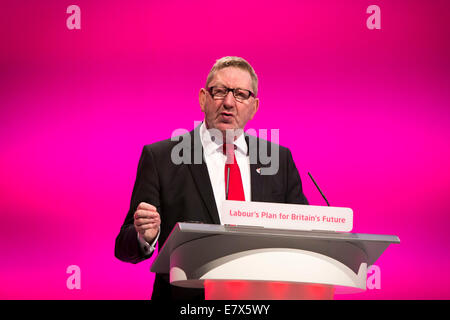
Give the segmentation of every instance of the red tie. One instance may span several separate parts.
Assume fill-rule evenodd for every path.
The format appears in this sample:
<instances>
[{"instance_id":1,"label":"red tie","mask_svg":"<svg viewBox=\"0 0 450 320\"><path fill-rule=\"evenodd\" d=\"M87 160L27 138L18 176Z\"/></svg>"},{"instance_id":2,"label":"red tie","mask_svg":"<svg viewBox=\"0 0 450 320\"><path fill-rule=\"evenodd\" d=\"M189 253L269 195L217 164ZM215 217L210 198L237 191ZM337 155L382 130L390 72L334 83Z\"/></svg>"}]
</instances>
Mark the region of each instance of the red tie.
<instances>
[{"instance_id":1,"label":"red tie","mask_svg":"<svg viewBox=\"0 0 450 320\"><path fill-rule=\"evenodd\" d=\"M232 200L245 201L245 197L240 170L236 160L234 151L236 147L234 144L230 145L224 143L223 148L223 153L227 156L227 160L225 166L225 192L227 192L227 180L229 184L228 189L228 195L227 200ZM228 175L228 169L229 171L229 178Z\"/></svg>"}]
</instances>

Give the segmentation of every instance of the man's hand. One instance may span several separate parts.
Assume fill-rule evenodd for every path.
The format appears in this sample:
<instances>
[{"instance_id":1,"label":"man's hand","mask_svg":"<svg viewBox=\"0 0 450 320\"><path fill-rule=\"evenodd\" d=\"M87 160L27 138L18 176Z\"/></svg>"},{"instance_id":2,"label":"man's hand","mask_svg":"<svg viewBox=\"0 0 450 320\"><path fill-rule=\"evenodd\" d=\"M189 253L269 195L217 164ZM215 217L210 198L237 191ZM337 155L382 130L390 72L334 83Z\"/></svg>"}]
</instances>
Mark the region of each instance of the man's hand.
<instances>
[{"instance_id":1,"label":"man's hand","mask_svg":"<svg viewBox=\"0 0 450 320\"><path fill-rule=\"evenodd\" d=\"M140 237L142 237L146 242L151 243L153 242L158 233L160 224L161 223L160 216L156 209L153 205L143 202L141 202L138 206L134 214L134 226Z\"/></svg>"}]
</instances>

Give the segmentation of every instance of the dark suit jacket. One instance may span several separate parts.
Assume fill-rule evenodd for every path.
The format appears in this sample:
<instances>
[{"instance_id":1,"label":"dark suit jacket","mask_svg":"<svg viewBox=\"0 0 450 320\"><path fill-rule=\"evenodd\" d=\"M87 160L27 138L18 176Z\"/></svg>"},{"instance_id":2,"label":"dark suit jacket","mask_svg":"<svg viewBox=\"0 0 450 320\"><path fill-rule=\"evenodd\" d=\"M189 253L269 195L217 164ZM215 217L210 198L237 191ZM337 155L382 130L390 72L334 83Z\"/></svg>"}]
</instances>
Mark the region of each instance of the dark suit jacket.
<instances>
[{"instance_id":1,"label":"dark suit jacket","mask_svg":"<svg viewBox=\"0 0 450 320\"><path fill-rule=\"evenodd\" d=\"M145 256L138 243L136 231L134 227L134 213L140 202L146 202L156 206L161 218L160 235L158 241L160 249L177 222L196 221L212 224L220 224L219 217L207 167L204 161L200 164L194 164L194 146L201 146L199 131L198 127L181 137L189 139L191 159L191 164L174 164L171 159L172 148L181 141L164 140L144 147L139 163L134 188L132 194L130 208L115 243L115 256L122 261L137 263L151 256ZM307 200L303 194L301 180L289 149L279 146L279 171L274 175L262 175L257 173L256 169L270 166L270 164L262 165L258 155L257 163L250 164L251 187L251 201L308 204ZM162 298L185 299L204 299L204 293L202 289L186 289L170 285L168 275L157 274L155 280L152 299ZM253 136L245 135L246 141L249 146L259 145L260 139ZM267 150L270 152L270 141Z\"/></svg>"}]
</instances>

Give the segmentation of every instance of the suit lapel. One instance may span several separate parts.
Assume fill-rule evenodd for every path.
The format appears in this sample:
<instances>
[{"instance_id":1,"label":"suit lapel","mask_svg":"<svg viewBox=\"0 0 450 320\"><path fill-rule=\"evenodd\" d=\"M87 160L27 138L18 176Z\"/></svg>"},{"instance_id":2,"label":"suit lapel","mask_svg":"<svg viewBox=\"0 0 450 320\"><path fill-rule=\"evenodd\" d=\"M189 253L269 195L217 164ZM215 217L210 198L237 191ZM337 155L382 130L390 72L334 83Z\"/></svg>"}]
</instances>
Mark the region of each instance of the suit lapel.
<instances>
[{"instance_id":1,"label":"suit lapel","mask_svg":"<svg viewBox=\"0 0 450 320\"><path fill-rule=\"evenodd\" d=\"M190 132L191 138L191 162L188 166L191 172L194 181L201 196L208 211L210 217L214 224L220 224L220 221L213 191L207 167L203 157L203 149L200 138L200 126L197 126L194 130Z\"/></svg>"},{"instance_id":2,"label":"suit lapel","mask_svg":"<svg viewBox=\"0 0 450 320\"><path fill-rule=\"evenodd\" d=\"M263 194L264 196L265 182L266 182L263 175L259 174L260 170L263 166L260 162L259 155L259 146L257 138L252 136L246 135L245 138L248 148L250 160L251 199L251 201L264 201ZM254 149L251 151L249 150Z\"/></svg>"}]
</instances>

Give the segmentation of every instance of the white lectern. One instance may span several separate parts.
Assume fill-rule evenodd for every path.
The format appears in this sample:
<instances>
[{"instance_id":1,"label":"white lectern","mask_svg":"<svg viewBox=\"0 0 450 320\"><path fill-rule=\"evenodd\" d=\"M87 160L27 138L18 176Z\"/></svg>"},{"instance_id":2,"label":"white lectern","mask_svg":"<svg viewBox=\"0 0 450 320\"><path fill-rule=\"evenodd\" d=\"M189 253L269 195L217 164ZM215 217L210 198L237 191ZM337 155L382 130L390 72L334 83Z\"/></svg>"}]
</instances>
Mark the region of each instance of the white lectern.
<instances>
[{"instance_id":1,"label":"white lectern","mask_svg":"<svg viewBox=\"0 0 450 320\"><path fill-rule=\"evenodd\" d=\"M332 299L334 294L356 292L360 292L366 289L367 268L372 265L391 243L400 243L398 236L332 232L326 231L299 231L240 226L230 226L190 223L178 223L161 249L151 268L152 272L169 274L171 284L184 287L205 288L205 299Z\"/></svg>"}]
</instances>

